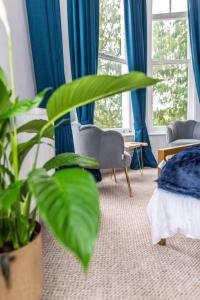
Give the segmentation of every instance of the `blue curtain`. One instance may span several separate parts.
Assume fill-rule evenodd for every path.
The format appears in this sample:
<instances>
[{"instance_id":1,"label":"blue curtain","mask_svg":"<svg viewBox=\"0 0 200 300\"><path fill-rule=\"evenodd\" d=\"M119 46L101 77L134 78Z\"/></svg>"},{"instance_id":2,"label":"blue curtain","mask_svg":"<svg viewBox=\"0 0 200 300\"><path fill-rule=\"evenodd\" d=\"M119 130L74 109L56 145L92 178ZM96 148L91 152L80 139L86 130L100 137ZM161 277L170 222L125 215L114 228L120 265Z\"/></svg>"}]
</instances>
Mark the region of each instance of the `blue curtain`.
<instances>
[{"instance_id":1,"label":"blue curtain","mask_svg":"<svg viewBox=\"0 0 200 300\"><path fill-rule=\"evenodd\" d=\"M67 0L68 19L69 41L70 54L71 66L72 78L76 79L80 77L97 73L98 61L98 52L99 30L99 0ZM77 114L79 122L83 125L88 124L93 124L94 118L94 109L95 103L90 103L92 104L85 105L77 109ZM97 181L101 181L101 174L99 170L89 170L94 176Z\"/></svg>"},{"instance_id":2,"label":"blue curtain","mask_svg":"<svg viewBox=\"0 0 200 300\"><path fill-rule=\"evenodd\" d=\"M65 83L62 37L61 22L59 0L26 0L27 11L31 44L37 91L40 91L47 87L53 88L53 90ZM70 152L74 151L73 141L70 122L70 115L68 114L63 119L67 120L55 129L55 139L56 153ZM45 108L50 92L40 107Z\"/></svg>"},{"instance_id":3,"label":"blue curtain","mask_svg":"<svg viewBox=\"0 0 200 300\"><path fill-rule=\"evenodd\" d=\"M200 1L198 0L188 0L188 11L189 25L190 37L191 49L193 66L195 79L196 85L199 101L200 101Z\"/></svg>"},{"instance_id":4,"label":"blue curtain","mask_svg":"<svg viewBox=\"0 0 200 300\"><path fill-rule=\"evenodd\" d=\"M80 77L97 73L98 61L98 51L99 29L99 0L67 0L68 8L68 17L69 39L69 43L71 64L72 78L76 79ZM77 113L78 119L81 124L93 124L94 116L94 103L87 105L83 106L77 109Z\"/></svg>"},{"instance_id":5,"label":"blue curtain","mask_svg":"<svg viewBox=\"0 0 200 300\"><path fill-rule=\"evenodd\" d=\"M127 51L127 55L129 71L140 71L146 73L147 71L147 23L146 4L146 0L124 0L125 29ZM142 89L131 93L133 113L134 115L135 142L144 142L148 143L148 147L143 148L142 152L143 158L144 166L156 167L157 164L152 152L148 134L146 124L146 89ZM134 153L133 158L131 164L131 169L138 169L139 165L136 153Z\"/></svg>"}]
</instances>

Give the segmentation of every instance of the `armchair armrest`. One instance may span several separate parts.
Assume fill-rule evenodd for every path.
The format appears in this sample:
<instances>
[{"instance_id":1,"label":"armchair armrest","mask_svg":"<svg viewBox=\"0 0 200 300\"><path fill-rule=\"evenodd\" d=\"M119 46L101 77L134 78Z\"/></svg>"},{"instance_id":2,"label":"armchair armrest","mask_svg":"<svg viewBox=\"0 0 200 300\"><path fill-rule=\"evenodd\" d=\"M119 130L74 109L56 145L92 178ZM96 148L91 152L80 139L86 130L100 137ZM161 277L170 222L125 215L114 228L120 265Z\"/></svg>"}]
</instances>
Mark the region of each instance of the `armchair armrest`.
<instances>
[{"instance_id":1,"label":"armchair armrest","mask_svg":"<svg viewBox=\"0 0 200 300\"><path fill-rule=\"evenodd\" d=\"M124 141L123 136L119 132L112 130L106 130L108 131L104 131L102 135L102 149L100 149L104 151L108 154L112 153L112 155L117 156L118 158L118 156L122 157L124 154Z\"/></svg>"},{"instance_id":2,"label":"armchair armrest","mask_svg":"<svg viewBox=\"0 0 200 300\"><path fill-rule=\"evenodd\" d=\"M101 142L100 161L100 167L103 168L114 168L121 167L124 157L124 141L123 136L118 132L113 130L103 131L101 138Z\"/></svg>"},{"instance_id":3,"label":"armchair armrest","mask_svg":"<svg viewBox=\"0 0 200 300\"><path fill-rule=\"evenodd\" d=\"M168 125L167 128L167 137L166 135L167 139L167 142L170 143L177 139L174 128L175 125Z\"/></svg>"},{"instance_id":4,"label":"armchair armrest","mask_svg":"<svg viewBox=\"0 0 200 300\"><path fill-rule=\"evenodd\" d=\"M199 145L200 143L200 142L196 142L198 143L195 143L184 145L171 147L167 148L163 148L158 150L158 166L163 160L165 161L167 157L167 156L174 155L183 150L186 148L196 145ZM158 174L160 171L159 166L158 168Z\"/></svg>"}]
</instances>

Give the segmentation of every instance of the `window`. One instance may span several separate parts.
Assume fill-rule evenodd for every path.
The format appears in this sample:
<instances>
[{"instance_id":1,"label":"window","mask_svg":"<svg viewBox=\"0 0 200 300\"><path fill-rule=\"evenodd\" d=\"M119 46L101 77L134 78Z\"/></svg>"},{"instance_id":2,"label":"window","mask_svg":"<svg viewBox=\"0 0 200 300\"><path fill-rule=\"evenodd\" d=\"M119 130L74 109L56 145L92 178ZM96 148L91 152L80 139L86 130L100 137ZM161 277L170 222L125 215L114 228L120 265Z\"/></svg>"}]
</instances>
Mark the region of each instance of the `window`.
<instances>
[{"instance_id":1,"label":"window","mask_svg":"<svg viewBox=\"0 0 200 300\"><path fill-rule=\"evenodd\" d=\"M176 120L186 120L188 117L193 118L193 104L194 84L190 52L187 12L187 0L147 0L148 18L148 73L153 76L163 80L153 87L148 89L148 105L147 122L150 132L154 131L162 131L165 126ZM100 0L100 29L99 52L99 61L98 74L120 75L128 71L125 52L125 41L123 11L123 0ZM129 92L121 95L116 95L96 102L94 123L101 128L112 128L119 129L125 132L132 132L132 125L133 121L130 97Z\"/></svg>"},{"instance_id":2,"label":"window","mask_svg":"<svg viewBox=\"0 0 200 300\"><path fill-rule=\"evenodd\" d=\"M152 0L152 12L149 18L149 70L150 74L163 80L152 88L149 89L149 104L151 119L150 124L151 129L160 128L176 120L187 120L189 105L188 105L191 68L191 62L189 53L188 36L187 4L187 0Z\"/></svg>"},{"instance_id":3,"label":"window","mask_svg":"<svg viewBox=\"0 0 200 300\"><path fill-rule=\"evenodd\" d=\"M125 38L124 31L123 8L123 0L100 0L100 26L99 49L99 59L98 74L121 75L119 74L127 73L127 66L125 56ZM94 123L98 126L102 128L112 128L125 129L129 130L130 124L130 115L131 117L129 94L126 93L121 95L117 95L95 102L95 114Z\"/></svg>"}]
</instances>

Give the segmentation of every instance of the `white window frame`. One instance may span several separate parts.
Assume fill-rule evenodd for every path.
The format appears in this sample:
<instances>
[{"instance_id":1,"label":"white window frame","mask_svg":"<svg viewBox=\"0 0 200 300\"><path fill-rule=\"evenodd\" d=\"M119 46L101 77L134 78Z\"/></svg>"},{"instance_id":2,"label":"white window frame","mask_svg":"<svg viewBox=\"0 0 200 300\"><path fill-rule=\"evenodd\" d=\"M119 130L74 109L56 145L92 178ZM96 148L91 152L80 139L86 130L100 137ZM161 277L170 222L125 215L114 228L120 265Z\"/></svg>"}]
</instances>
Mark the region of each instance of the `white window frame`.
<instances>
[{"instance_id":1,"label":"white window frame","mask_svg":"<svg viewBox=\"0 0 200 300\"><path fill-rule=\"evenodd\" d=\"M194 79L190 49L189 36L188 39L188 58L183 60L154 60L153 62L152 55L152 25L154 20L164 20L183 19L187 18L187 12L182 12L154 14L152 12L152 0L147 0L147 13L148 35L148 42L147 71L150 76L152 75L153 65L174 64L187 64L188 68L188 104L187 119L195 119L195 92ZM166 134L166 126L157 126L153 125L153 88L151 87L147 89L147 114L148 118L146 119L148 128L150 134ZM171 0L170 1L170 12L171 10Z\"/></svg>"},{"instance_id":2,"label":"white window frame","mask_svg":"<svg viewBox=\"0 0 200 300\"><path fill-rule=\"evenodd\" d=\"M127 134L132 132L133 131L132 127L133 121L133 115L132 110L130 93L128 92L126 93L122 93L122 124L123 124L122 128L104 128L104 130L109 130L111 129L116 130L124 134ZM125 59L118 57L113 56L108 54L105 54L100 52L99 54L99 58L102 59L113 62L119 63L127 69L127 63Z\"/></svg>"},{"instance_id":3,"label":"white window frame","mask_svg":"<svg viewBox=\"0 0 200 300\"><path fill-rule=\"evenodd\" d=\"M131 101L131 97L129 92L122 94L122 128L104 128L104 130L110 130L110 129L118 131L125 135L128 134L132 134L133 130L133 117ZM125 67L128 73L128 69L127 60L123 57L126 57L125 44L125 37L124 18L124 14L122 10L122 34L121 39L123 45L124 43L124 47L122 47L122 57L119 57L105 53L101 52L99 52L99 58L102 59L112 62L119 63L122 65L122 68ZM123 10L123 0L121 0L121 6Z\"/></svg>"}]
</instances>

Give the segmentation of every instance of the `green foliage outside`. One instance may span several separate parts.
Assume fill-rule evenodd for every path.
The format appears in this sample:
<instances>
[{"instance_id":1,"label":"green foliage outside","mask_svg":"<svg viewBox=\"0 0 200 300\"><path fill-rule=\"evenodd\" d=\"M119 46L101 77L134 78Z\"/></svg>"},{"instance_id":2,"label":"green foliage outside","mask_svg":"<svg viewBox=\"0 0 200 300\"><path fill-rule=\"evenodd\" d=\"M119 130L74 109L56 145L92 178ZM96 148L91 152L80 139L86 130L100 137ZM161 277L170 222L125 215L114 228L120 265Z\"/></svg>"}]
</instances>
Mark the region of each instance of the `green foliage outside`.
<instances>
[{"instance_id":1,"label":"green foliage outside","mask_svg":"<svg viewBox=\"0 0 200 300\"><path fill-rule=\"evenodd\" d=\"M102 53L111 55L117 57L121 57L121 51L122 47L121 42L121 34L122 36L121 27L121 0L100 0L100 28L99 47L99 51ZM95 115L94 124L102 128L122 128L122 95L120 94L109 98L104 99L95 104ZM122 64L115 62L111 62L105 59L99 58L98 74L121 75L122 73Z\"/></svg>"},{"instance_id":2,"label":"green foliage outside","mask_svg":"<svg viewBox=\"0 0 200 300\"><path fill-rule=\"evenodd\" d=\"M112 97L103 99L97 103L95 103L95 125L102 128L122 128L122 94L119 94ZM122 66L118 63L112 62L106 61L108 60L99 59L99 73L104 74L120 75L122 73L121 70Z\"/></svg>"},{"instance_id":3,"label":"green foliage outside","mask_svg":"<svg viewBox=\"0 0 200 300\"><path fill-rule=\"evenodd\" d=\"M183 19L181 20L175 20L153 21L153 39L152 43L153 47L153 60L161 61L163 65L153 65L153 76L164 80L154 87L153 94L153 126L160 126L168 124L175 120L183 120L187 119L187 105L188 93L187 89L188 83L188 67L186 63L178 64L173 63L169 64L163 63L169 60L183 60L187 59L187 40L188 36L187 27L187 21ZM121 0L100 0L100 32L99 49L100 53L108 54L117 57L122 57L122 15ZM95 124L103 128L122 128L122 95L116 95L102 100L95 104ZM113 62L106 59L99 58L99 74L119 75L123 73L124 65L119 63Z\"/></svg>"},{"instance_id":4,"label":"green foliage outside","mask_svg":"<svg viewBox=\"0 0 200 300\"><path fill-rule=\"evenodd\" d=\"M173 64L153 65L153 76L164 80L154 87L153 96L153 124L159 126L166 125L176 120L187 120L187 103L188 93L187 89L188 83L188 67L186 63L180 64ZM168 20L164 21L153 21L153 59L158 61L177 60L182 60L187 59L187 24L186 20Z\"/></svg>"}]
</instances>

